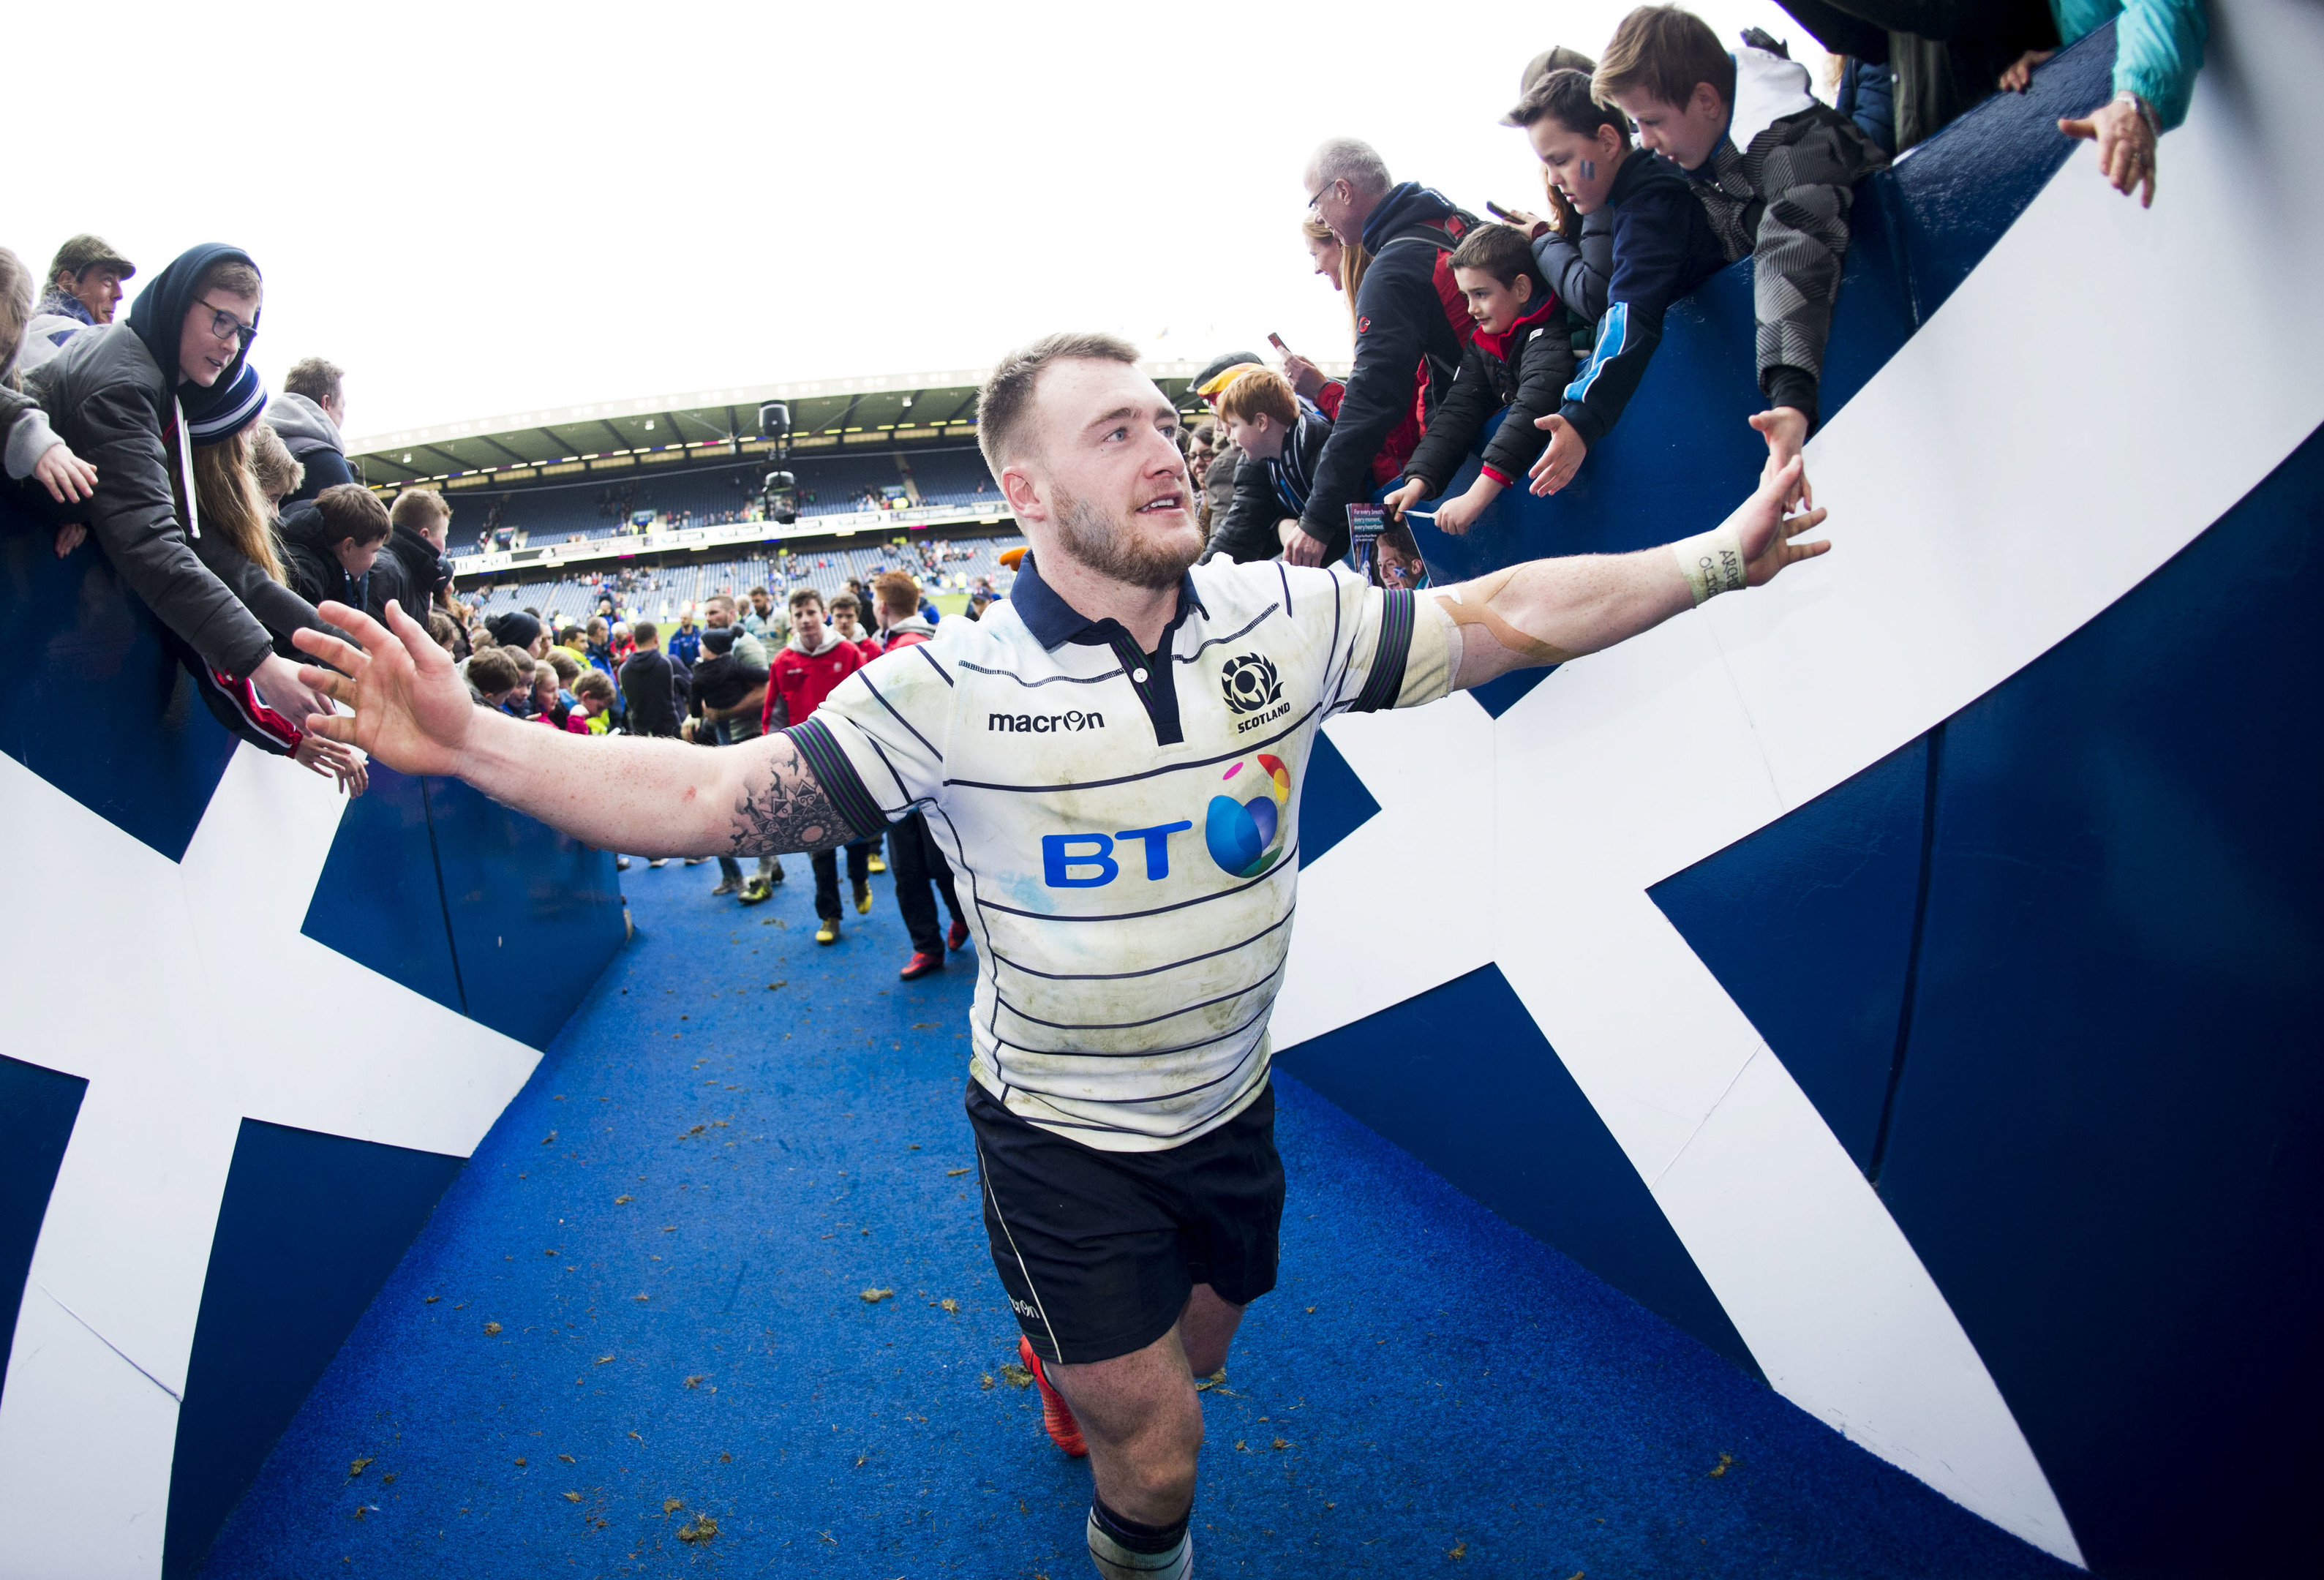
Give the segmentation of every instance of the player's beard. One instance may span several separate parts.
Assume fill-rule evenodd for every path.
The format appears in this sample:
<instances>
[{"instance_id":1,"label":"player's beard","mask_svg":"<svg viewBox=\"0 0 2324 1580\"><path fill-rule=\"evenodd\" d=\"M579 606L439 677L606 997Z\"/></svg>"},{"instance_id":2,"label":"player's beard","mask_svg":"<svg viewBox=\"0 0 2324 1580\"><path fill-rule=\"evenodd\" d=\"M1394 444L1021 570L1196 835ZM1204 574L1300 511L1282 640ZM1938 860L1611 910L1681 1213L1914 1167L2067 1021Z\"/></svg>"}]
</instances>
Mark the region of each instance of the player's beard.
<instances>
[{"instance_id":1,"label":"player's beard","mask_svg":"<svg viewBox=\"0 0 2324 1580\"><path fill-rule=\"evenodd\" d=\"M1147 537L1134 513L1111 518L1093 504L1060 491L1057 522L1061 545L1068 555L1093 569L1119 581L1150 589L1173 587L1199 557L1203 547L1198 531L1157 542Z\"/></svg>"}]
</instances>

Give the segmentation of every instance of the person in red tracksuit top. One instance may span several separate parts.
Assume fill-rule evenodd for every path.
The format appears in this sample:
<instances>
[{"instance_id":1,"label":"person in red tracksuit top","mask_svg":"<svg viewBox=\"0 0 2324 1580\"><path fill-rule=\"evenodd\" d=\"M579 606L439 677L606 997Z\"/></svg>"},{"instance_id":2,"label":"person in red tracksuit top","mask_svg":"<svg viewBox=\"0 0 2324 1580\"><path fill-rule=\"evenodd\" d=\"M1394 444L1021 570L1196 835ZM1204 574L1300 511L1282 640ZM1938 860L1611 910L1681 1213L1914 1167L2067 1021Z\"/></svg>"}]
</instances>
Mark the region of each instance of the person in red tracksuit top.
<instances>
[{"instance_id":1,"label":"person in red tracksuit top","mask_svg":"<svg viewBox=\"0 0 2324 1580\"><path fill-rule=\"evenodd\" d=\"M929 833L925 813L916 811L889 826L887 836L898 908L912 941L913 953L899 974L903 980L912 980L945 968L947 951L965 947L970 937L949 864ZM872 587L885 650L891 652L931 640L935 627L919 614L921 590L910 575L891 570L873 577ZM933 883L950 915L949 930L939 930Z\"/></svg>"},{"instance_id":2,"label":"person in red tracksuit top","mask_svg":"<svg viewBox=\"0 0 2324 1580\"><path fill-rule=\"evenodd\" d=\"M800 587L789 597L792 637L773 660L761 730L767 734L802 724L842 681L872 661L863 647L845 640L825 624L822 596L811 587ZM840 936L840 901L837 884L837 852L826 849L810 854L815 877L818 944L834 944ZM846 847L853 896L858 914L868 914L872 901L870 882L872 840L851 842ZM786 716L777 722L778 706Z\"/></svg>"}]
</instances>

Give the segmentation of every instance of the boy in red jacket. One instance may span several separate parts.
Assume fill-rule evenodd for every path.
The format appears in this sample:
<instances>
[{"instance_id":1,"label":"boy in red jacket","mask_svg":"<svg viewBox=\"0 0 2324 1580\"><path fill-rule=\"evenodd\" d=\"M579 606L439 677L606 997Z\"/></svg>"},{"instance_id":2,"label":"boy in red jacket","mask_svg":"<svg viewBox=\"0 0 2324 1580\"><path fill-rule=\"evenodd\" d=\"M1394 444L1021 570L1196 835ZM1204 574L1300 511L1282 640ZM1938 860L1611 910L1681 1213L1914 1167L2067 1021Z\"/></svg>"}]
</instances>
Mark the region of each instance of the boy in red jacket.
<instances>
[{"instance_id":1,"label":"boy in red jacket","mask_svg":"<svg viewBox=\"0 0 2324 1580\"><path fill-rule=\"evenodd\" d=\"M794 590L788 602L793 624L790 640L774 658L761 724L762 734L802 724L840 683L871 661L863 648L843 639L825 624L822 596L810 587ZM829 945L840 937L840 907L835 852L828 849L810 854L816 882L816 907L819 920L816 943ZM845 846L857 913L868 914L872 906L871 856L875 843L866 838ZM779 705L785 716L777 720Z\"/></svg>"}]
</instances>

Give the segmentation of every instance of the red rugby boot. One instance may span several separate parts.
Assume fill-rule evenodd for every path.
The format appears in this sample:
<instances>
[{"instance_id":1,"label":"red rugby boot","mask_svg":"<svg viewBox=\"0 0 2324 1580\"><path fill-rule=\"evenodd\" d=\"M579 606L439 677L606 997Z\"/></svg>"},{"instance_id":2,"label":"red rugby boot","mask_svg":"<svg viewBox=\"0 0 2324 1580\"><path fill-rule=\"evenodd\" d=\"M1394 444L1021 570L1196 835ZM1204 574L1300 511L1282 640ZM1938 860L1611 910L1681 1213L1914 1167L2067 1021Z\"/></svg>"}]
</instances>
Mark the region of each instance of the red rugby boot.
<instances>
[{"instance_id":1,"label":"red rugby boot","mask_svg":"<svg viewBox=\"0 0 2324 1580\"><path fill-rule=\"evenodd\" d=\"M1069 1404L1047 1379L1041 1361L1027 1338L1020 1335L1019 1357L1037 1382L1043 1403L1043 1427L1055 1444L1070 1456L1077 1458L1087 1455L1085 1442Z\"/></svg>"}]
</instances>

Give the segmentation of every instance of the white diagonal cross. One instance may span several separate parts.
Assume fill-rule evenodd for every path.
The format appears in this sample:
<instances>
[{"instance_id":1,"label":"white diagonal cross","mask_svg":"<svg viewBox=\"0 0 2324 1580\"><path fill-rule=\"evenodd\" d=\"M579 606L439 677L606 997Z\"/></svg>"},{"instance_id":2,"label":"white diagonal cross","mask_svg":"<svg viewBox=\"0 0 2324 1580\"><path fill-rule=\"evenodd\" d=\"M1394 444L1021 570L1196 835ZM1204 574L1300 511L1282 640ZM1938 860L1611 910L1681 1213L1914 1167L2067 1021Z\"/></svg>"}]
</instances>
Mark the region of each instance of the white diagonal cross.
<instances>
[{"instance_id":1,"label":"white diagonal cross","mask_svg":"<svg viewBox=\"0 0 2324 1580\"><path fill-rule=\"evenodd\" d=\"M1835 551L1759 593L1721 600L1612 651L1563 668L1496 721L1467 697L1410 714L1343 717L1329 733L1382 809L1302 874L1301 920L1272 1032L1280 1048L1347 1024L1487 964L1496 962L1651 1191L1775 1388L1851 1437L2027 1541L2078 1564L2080 1550L2043 1473L1959 1321L1884 1206L1787 1071L1646 892L1648 886L1774 821L1946 719L2101 612L2223 514L2324 421L2324 304L2312 286L2324 226L2293 114L2324 60L2324 15L2282 0L2246 0L2183 129L2163 143L2162 191L2148 213L2104 188L2080 150L1962 286L1809 448L1819 502L1831 508ZM1462 869L1491 885L1487 905L1379 904L1385 887L1425 892L1452 832L1493 856ZM2197 303L2193 335L2159 356L2156 315ZM1816 992L1812 960L1797 962L1800 993Z\"/></svg>"},{"instance_id":2,"label":"white diagonal cross","mask_svg":"<svg viewBox=\"0 0 2324 1580\"><path fill-rule=\"evenodd\" d=\"M0 817L23 902L0 912L0 953L12 966L10 1056L85 1077L88 1084L32 1258L0 1402L0 1580L151 1580L160 1573L177 1422L220 1201L242 1118L466 1157L538 1063L539 1054L302 936L300 929L344 805L327 782L245 745L233 756L181 863L172 864L11 760L0 757Z\"/></svg>"}]
</instances>

